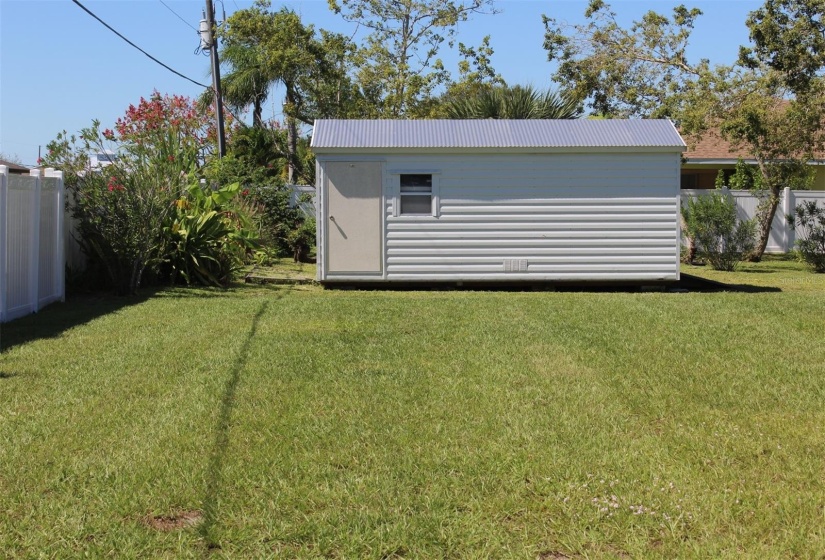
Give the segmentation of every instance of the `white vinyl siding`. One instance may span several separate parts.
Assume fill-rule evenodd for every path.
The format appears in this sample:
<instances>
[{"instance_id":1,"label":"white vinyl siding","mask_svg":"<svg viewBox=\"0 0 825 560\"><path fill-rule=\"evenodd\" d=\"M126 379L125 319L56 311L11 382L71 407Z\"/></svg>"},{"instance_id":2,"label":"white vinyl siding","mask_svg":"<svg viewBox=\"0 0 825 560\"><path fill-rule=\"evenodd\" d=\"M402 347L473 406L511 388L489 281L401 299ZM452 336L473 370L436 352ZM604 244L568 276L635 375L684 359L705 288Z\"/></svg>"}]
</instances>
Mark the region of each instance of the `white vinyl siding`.
<instances>
[{"instance_id":1,"label":"white vinyl siding","mask_svg":"<svg viewBox=\"0 0 825 560\"><path fill-rule=\"evenodd\" d=\"M398 194L398 174L385 174L385 279L390 280L678 280L678 204L679 153L583 153L577 154L495 155L387 155L387 168L408 170L440 169L438 219L399 215L392 207Z\"/></svg>"}]
</instances>

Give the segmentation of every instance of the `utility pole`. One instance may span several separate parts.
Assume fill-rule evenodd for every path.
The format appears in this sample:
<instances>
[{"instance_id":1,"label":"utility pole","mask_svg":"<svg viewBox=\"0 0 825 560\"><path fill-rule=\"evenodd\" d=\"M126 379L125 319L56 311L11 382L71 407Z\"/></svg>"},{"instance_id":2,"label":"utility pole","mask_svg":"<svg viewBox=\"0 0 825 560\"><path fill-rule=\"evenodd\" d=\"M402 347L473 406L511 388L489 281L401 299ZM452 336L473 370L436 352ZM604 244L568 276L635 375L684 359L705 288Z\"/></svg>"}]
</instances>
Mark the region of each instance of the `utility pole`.
<instances>
[{"instance_id":1,"label":"utility pole","mask_svg":"<svg viewBox=\"0 0 825 560\"><path fill-rule=\"evenodd\" d=\"M218 147L219 156L222 157L226 154L225 141L223 107L220 76L218 50L218 40L216 32L216 27L214 15L214 8L212 0L206 0L206 20L208 28L214 94L217 131Z\"/></svg>"}]
</instances>

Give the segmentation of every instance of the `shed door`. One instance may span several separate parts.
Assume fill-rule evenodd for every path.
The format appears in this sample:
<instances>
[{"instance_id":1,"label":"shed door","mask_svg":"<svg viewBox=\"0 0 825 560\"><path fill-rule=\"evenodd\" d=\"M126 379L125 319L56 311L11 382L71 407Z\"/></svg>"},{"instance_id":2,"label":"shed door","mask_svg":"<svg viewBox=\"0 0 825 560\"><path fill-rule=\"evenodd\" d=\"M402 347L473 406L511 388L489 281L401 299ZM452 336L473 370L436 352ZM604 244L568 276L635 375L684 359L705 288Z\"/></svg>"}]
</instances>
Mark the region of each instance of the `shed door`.
<instances>
[{"instance_id":1,"label":"shed door","mask_svg":"<svg viewBox=\"0 0 825 560\"><path fill-rule=\"evenodd\" d=\"M325 169L328 198L327 227L327 264L329 273L382 272L381 241L382 234L381 215L382 162L326 162Z\"/></svg>"}]
</instances>

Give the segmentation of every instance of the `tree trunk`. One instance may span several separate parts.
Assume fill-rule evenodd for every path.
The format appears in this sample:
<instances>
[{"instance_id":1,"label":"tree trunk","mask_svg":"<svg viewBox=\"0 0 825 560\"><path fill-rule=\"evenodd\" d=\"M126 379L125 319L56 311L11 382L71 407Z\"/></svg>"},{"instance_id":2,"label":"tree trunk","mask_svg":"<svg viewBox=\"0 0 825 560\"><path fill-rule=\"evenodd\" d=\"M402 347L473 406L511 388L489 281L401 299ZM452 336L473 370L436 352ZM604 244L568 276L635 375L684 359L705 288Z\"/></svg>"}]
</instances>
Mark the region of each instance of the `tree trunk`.
<instances>
[{"instance_id":1,"label":"tree trunk","mask_svg":"<svg viewBox=\"0 0 825 560\"><path fill-rule=\"evenodd\" d=\"M768 206L764 211L757 214L759 217L759 238L756 246L753 252L747 259L751 262L760 262L766 249L770 236L773 222L778 206L780 200L778 191L774 192L777 189L771 188L771 193L768 202Z\"/></svg>"},{"instance_id":2,"label":"tree trunk","mask_svg":"<svg viewBox=\"0 0 825 560\"><path fill-rule=\"evenodd\" d=\"M263 107L262 106L263 102L260 98L256 97L254 101L253 110L253 128L263 128L262 111Z\"/></svg>"},{"instance_id":3,"label":"tree trunk","mask_svg":"<svg viewBox=\"0 0 825 560\"><path fill-rule=\"evenodd\" d=\"M287 122L287 137L288 149L287 158L288 180L289 184L294 184L296 173L297 147L297 140L298 136L297 129L297 122L294 117L288 116L286 120Z\"/></svg>"},{"instance_id":4,"label":"tree trunk","mask_svg":"<svg viewBox=\"0 0 825 560\"><path fill-rule=\"evenodd\" d=\"M299 112L295 93L290 84L286 84L286 98L284 114L287 127L287 161L288 183L294 184L296 174L297 160L298 124L297 115Z\"/></svg>"}]
</instances>

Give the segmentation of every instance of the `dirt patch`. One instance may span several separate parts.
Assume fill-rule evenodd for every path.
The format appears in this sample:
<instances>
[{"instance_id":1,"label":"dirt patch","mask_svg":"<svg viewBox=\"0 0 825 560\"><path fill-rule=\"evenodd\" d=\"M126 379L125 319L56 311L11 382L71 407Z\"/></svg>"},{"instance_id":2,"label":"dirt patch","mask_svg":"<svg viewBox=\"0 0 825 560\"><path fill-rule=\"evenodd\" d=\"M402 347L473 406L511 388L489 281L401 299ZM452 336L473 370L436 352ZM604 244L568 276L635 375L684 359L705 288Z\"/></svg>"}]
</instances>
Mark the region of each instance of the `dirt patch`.
<instances>
[{"instance_id":1,"label":"dirt patch","mask_svg":"<svg viewBox=\"0 0 825 560\"><path fill-rule=\"evenodd\" d=\"M539 556L538 555L539 560L569 560L571 557L561 552L554 551L542 552Z\"/></svg>"},{"instance_id":2,"label":"dirt patch","mask_svg":"<svg viewBox=\"0 0 825 560\"><path fill-rule=\"evenodd\" d=\"M142 518L143 523L154 530L168 532L196 526L203 520L203 513L197 510L180 510L168 515L159 515L161 516L148 515Z\"/></svg>"}]
</instances>

